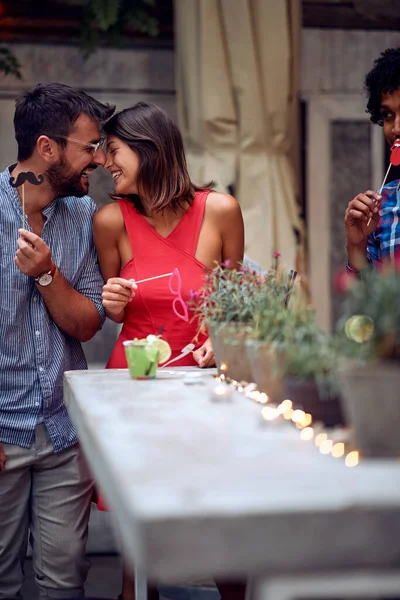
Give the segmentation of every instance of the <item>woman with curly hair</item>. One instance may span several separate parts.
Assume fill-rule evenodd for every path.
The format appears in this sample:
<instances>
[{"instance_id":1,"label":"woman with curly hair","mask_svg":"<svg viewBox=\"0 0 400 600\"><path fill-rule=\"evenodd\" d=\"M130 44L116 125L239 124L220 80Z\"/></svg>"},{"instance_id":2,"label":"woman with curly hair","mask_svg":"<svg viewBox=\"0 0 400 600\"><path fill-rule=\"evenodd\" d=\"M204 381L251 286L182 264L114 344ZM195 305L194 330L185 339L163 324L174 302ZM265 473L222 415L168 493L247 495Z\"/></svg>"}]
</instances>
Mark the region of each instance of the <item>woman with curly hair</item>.
<instances>
[{"instance_id":1,"label":"woman with curly hair","mask_svg":"<svg viewBox=\"0 0 400 600\"><path fill-rule=\"evenodd\" d=\"M349 272L357 274L360 270L369 264L379 263L385 259L393 259L396 252L400 247L400 179L389 183L383 187L381 194L373 190L368 190L357 195L348 205L345 216L347 257L348 256L347 268ZM375 62L371 71L366 75L365 85L368 96L367 107L371 122L382 126L386 141L391 148L396 142L400 143L400 48L385 50Z\"/></svg>"}]
</instances>

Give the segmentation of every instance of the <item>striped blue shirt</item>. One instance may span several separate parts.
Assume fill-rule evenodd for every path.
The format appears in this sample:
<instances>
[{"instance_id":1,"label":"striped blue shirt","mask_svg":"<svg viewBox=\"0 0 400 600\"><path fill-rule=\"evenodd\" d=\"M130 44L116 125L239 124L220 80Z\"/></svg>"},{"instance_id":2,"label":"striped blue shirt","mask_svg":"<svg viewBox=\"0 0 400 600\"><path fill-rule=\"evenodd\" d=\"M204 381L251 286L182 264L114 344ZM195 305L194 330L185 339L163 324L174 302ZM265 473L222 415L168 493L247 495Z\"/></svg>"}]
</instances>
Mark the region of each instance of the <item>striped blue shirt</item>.
<instances>
[{"instance_id":1,"label":"striped blue shirt","mask_svg":"<svg viewBox=\"0 0 400 600\"><path fill-rule=\"evenodd\" d=\"M41 420L46 424L55 452L60 451L76 443L77 437L63 401L63 373L67 370L86 369L87 365L80 342L61 331L53 321L32 278L25 276L16 266L14 261L18 231L22 223L22 206L17 190L9 184L10 170L6 169L0 175L0 229L1 233L0 256L0 441L28 448L32 443L36 424ZM92 238L92 220L96 207L92 199L86 196L82 198L70 197L54 199L42 212L46 219L41 236L52 252L52 257L59 270L73 288L92 300L104 321L105 315L101 300L101 290L103 283Z\"/></svg>"}]
</instances>

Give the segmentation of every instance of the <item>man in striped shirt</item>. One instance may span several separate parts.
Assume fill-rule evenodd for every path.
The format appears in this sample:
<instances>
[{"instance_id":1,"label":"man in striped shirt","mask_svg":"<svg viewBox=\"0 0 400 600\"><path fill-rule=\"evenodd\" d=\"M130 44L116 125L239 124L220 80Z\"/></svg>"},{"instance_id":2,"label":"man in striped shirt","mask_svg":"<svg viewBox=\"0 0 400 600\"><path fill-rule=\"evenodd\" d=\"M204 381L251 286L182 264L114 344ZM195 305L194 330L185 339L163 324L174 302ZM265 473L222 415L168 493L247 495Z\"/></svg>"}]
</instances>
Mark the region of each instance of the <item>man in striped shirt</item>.
<instances>
[{"instance_id":1,"label":"man in striped shirt","mask_svg":"<svg viewBox=\"0 0 400 600\"><path fill-rule=\"evenodd\" d=\"M357 274L365 265L379 263L385 259L393 260L396 253L400 247L400 179L386 185L383 189L381 195L371 189L359 194L348 205L345 217L347 256L348 254L347 271ZM382 126L385 138L391 147L400 137L400 48L387 50L375 61L373 69L367 74L365 81L368 97L367 110L370 114L370 120Z\"/></svg>"},{"instance_id":2,"label":"man in striped shirt","mask_svg":"<svg viewBox=\"0 0 400 600\"><path fill-rule=\"evenodd\" d=\"M92 488L92 482L81 455L76 435L63 401L63 374L65 370L87 368L80 342L89 340L101 326L105 317L101 301L102 280L92 239L92 217L97 207L88 195L88 173L106 160L99 125L113 114L114 108L101 103L82 92L63 84L39 85L17 99L14 120L15 134L18 146L18 162L0 173L0 465L0 599L19 599L23 580L23 567L29 528L33 552L33 564L41 598L84 597L84 584L88 569L85 552ZM36 180L44 179L40 186L28 182L15 188L9 180L30 171Z\"/></svg>"}]
</instances>

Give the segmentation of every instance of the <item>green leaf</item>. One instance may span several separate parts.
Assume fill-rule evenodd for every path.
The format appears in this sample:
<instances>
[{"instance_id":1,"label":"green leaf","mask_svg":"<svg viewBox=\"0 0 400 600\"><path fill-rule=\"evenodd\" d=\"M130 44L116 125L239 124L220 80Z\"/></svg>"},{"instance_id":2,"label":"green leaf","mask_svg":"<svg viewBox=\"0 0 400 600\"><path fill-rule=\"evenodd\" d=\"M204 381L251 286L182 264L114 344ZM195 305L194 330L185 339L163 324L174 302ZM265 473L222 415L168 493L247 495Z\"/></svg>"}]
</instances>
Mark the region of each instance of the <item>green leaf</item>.
<instances>
[{"instance_id":1,"label":"green leaf","mask_svg":"<svg viewBox=\"0 0 400 600\"><path fill-rule=\"evenodd\" d=\"M11 52L8 48L4 47L0 47L0 72L4 73L6 76L9 75L13 76L21 80L22 78L21 70L21 66L19 62L15 56Z\"/></svg>"},{"instance_id":2,"label":"green leaf","mask_svg":"<svg viewBox=\"0 0 400 600\"><path fill-rule=\"evenodd\" d=\"M101 31L105 32L118 22L119 17L121 8L121 0L91 0L90 8Z\"/></svg>"},{"instance_id":3,"label":"green leaf","mask_svg":"<svg viewBox=\"0 0 400 600\"><path fill-rule=\"evenodd\" d=\"M150 35L152 37L156 37L159 33L159 25L157 19L148 15L145 11L139 9L126 15L126 25L133 27L137 31L141 33Z\"/></svg>"},{"instance_id":4,"label":"green leaf","mask_svg":"<svg viewBox=\"0 0 400 600\"><path fill-rule=\"evenodd\" d=\"M103 41L112 47L123 47L129 38L124 34L129 26L139 33L155 37L159 34L159 20L149 13L149 8L157 5L155 0L114 0L87 0L83 13L81 28L81 47L85 58L89 57Z\"/></svg>"}]
</instances>

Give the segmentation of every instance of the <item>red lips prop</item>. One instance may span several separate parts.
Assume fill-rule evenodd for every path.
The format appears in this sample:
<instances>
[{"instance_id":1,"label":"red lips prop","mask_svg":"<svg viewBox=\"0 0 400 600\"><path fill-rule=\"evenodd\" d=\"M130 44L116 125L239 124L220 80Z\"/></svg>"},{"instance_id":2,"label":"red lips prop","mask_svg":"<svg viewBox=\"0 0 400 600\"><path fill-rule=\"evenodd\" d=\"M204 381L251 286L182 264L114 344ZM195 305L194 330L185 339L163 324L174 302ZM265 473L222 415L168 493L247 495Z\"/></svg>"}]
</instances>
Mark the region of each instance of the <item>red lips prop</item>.
<instances>
[{"instance_id":1,"label":"red lips prop","mask_svg":"<svg viewBox=\"0 0 400 600\"><path fill-rule=\"evenodd\" d=\"M391 152L389 165L384 179L382 184L378 192L380 195L382 192L382 190L386 182L391 166L400 166L400 140L396 140L391 148ZM367 222L367 228L370 224L372 219L372 215Z\"/></svg>"},{"instance_id":2,"label":"red lips prop","mask_svg":"<svg viewBox=\"0 0 400 600\"><path fill-rule=\"evenodd\" d=\"M392 145L391 150L390 163L394 166L399 166L400 164L400 141L396 139L396 142Z\"/></svg>"}]
</instances>

